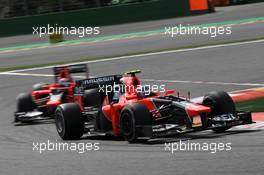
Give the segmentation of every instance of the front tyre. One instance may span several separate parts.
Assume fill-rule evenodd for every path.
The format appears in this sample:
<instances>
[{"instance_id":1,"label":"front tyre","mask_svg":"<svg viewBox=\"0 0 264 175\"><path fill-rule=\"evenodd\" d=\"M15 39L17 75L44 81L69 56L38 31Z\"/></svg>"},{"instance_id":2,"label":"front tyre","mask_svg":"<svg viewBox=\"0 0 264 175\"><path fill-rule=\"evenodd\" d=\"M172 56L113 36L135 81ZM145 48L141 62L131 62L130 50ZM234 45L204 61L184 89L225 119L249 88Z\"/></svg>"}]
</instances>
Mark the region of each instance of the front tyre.
<instances>
[{"instance_id":1,"label":"front tyre","mask_svg":"<svg viewBox=\"0 0 264 175\"><path fill-rule=\"evenodd\" d=\"M22 93L18 95L17 100L17 112L29 112L33 111L36 107L36 104L34 102L30 93Z\"/></svg>"},{"instance_id":2,"label":"front tyre","mask_svg":"<svg viewBox=\"0 0 264 175\"><path fill-rule=\"evenodd\" d=\"M223 91L218 91L220 92L211 92L205 95L203 102L203 105L210 107L212 111L211 112L209 115L209 117L225 114L231 114L236 115L236 112L235 105L231 97L227 93ZM226 127L221 127L212 129L214 132L221 133L231 128L230 126L224 126Z\"/></svg>"},{"instance_id":3,"label":"front tyre","mask_svg":"<svg viewBox=\"0 0 264 175\"><path fill-rule=\"evenodd\" d=\"M148 109L144 104L136 103L137 104L132 104L125 106L121 112L120 123L121 134L122 134L125 139L126 140L130 143L133 143L137 141L138 136L137 125L152 125L152 119L150 113Z\"/></svg>"},{"instance_id":4,"label":"front tyre","mask_svg":"<svg viewBox=\"0 0 264 175\"><path fill-rule=\"evenodd\" d=\"M76 140L81 138L84 132L84 120L80 109L78 105L79 104L71 103L67 103L59 106L55 112L55 122L57 131L60 136L63 140Z\"/></svg>"},{"instance_id":5,"label":"front tyre","mask_svg":"<svg viewBox=\"0 0 264 175\"><path fill-rule=\"evenodd\" d=\"M17 112L30 112L34 111L34 110L37 106L34 102L32 97L30 93L22 93L17 96ZM15 116L14 121L14 122L18 122L20 120L16 117L18 116Z\"/></svg>"}]
</instances>

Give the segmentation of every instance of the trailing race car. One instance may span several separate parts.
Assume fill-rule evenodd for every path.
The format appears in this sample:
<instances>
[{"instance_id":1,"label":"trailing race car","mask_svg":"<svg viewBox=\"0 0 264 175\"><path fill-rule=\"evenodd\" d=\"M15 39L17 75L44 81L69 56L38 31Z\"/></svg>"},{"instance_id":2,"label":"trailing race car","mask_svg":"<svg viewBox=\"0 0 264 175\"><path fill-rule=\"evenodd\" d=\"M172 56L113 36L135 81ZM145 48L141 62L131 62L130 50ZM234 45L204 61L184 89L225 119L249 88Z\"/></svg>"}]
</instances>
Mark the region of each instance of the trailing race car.
<instances>
[{"instance_id":1,"label":"trailing race car","mask_svg":"<svg viewBox=\"0 0 264 175\"><path fill-rule=\"evenodd\" d=\"M33 90L29 93L23 93L18 95L17 100L17 110L15 113L15 117L14 122L30 122L38 120L44 120L54 118L54 113L57 107L58 106L63 103L67 103L74 102L73 95L73 89L77 84L72 80L71 73L86 73L88 79L88 69L86 64L80 64L78 65L74 65L55 67L53 68L54 74L55 82L51 84L47 84L41 83L33 85Z\"/></svg>"},{"instance_id":2,"label":"trailing race car","mask_svg":"<svg viewBox=\"0 0 264 175\"><path fill-rule=\"evenodd\" d=\"M129 142L135 142L140 137L160 137L172 134L176 134L211 129L216 132L222 132L234 126L248 124L252 123L251 112L244 112L236 111L234 103L231 97L225 92L210 92L204 96L202 103L195 103L185 98L178 95L174 96L174 92L171 90L166 91L162 97L159 92L146 93L143 91L138 92L138 87L142 86L139 79L135 74L141 71L133 71L123 75L116 75L93 78L77 81L76 86L74 90L75 102L62 104L56 109L55 120L57 131L60 136L63 140L78 139L86 133L95 134L100 133L111 134L117 136L122 136ZM115 91L105 93L108 86L115 86Z\"/></svg>"}]
</instances>

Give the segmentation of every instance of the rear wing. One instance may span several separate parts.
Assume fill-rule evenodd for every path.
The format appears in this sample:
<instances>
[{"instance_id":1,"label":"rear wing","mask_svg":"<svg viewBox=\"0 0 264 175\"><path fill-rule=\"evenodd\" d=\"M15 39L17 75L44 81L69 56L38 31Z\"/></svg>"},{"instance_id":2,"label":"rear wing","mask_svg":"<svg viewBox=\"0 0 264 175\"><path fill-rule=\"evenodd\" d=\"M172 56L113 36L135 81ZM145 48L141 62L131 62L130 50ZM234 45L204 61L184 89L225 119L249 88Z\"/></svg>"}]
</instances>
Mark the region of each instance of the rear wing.
<instances>
[{"instance_id":1,"label":"rear wing","mask_svg":"<svg viewBox=\"0 0 264 175\"><path fill-rule=\"evenodd\" d=\"M77 95L83 95L85 90L97 88L102 88L104 89L108 85L120 84L121 83L120 79L124 76L120 75L108 75L110 76L105 76L93 78L90 78L82 80L77 80L76 83L76 87L74 89L74 94Z\"/></svg>"},{"instance_id":2,"label":"rear wing","mask_svg":"<svg viewBox=\"0 0 264 175\"><path fill-rule=\"evenodd\" d=\"M63 72L66 74L81 73L85 73L87 78L89 77L89 70L87 64L75 64L77 65L72 65L62 66L54 67L53 70L55 78L55 82L59 81L58 80L58 78L61 74ZM68 76L70 75L66 75L64 76Z\"/></svg>"}]
</instances>

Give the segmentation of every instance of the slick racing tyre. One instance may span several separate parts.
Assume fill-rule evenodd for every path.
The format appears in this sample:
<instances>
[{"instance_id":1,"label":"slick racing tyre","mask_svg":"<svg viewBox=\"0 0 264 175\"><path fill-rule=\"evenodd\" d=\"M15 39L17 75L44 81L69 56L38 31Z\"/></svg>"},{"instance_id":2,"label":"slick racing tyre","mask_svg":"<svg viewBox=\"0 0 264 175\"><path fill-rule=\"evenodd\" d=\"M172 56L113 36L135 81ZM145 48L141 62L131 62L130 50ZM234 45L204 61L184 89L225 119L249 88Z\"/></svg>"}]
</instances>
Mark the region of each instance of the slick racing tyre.
<instances>
[{"instance_id":1,"label":"slick racing tyre","mask_svg":"<svg viewBox=\"0 0 264 175\"><path fill-rule=\"evenodd\" d=\"M103 113L102 109L102 105L103 101L105 95L104 95L101 93L100 93L98 88L94 89L87 90L85 91L83 99L84 105L86 107L94 107L98 108L99 114L98 112L98 117L96 118L97 128L98 130L106 132L112 130L112 125L111 121L107 119Z\"/></svg>"},{"instance_id":2,"label":"slick racing tyre","mask_svg":"<svg viewBox=\"0 0 264 175\"><path fill-rule=\"evenodd\" d=\"M137 104L132 104L125 106L121 112L120 124L121 134L129 143L133 143L137 141L138 135L137 129L136 126L139 125L152 125L152 119L150 113L148 109L144 104L136 103Z\"/></svg>"},{"instance_id":3,"label":"slick racing tyre","mask_svg":"<svg viewBox=\"0 0 264 175\"><path fill-rule=\"evenodd\" d=\"M32 98L31 94L29 93L22 93L18 95L17 100L17 112L30 112L32 111L37 107ZM18 122L19 121L17 117L15 115L14 122Z\"/></svg>"},{"instance_id":4,"label":"slick racing tyre","mask_svg":"<svg viewBox=\"0 0 264 175\"><path fill-rule=\"evenodd\" d=\"M100 93L98 88L96 88L94 89L86 90L83 97L84 106L87 107L92 107L90 106L96 107L101 106L101 105L103 101L103 97L101 93Z\"/></svg>"},{"instance_id":5,"label":"slick racing tyre","mask_svg":"<svg viewBox=\"0 0 264 175\"><path fill-rule=\"evenodd\" d=\"M203 102L204 105L207 106L211 107L212 110L210 114L209 113L209 117L223 114L227 114L229 113L235 115L236 115L236 112L235 105L232 99L227 93L223 91L218 91L220 92L211 92L205 95ZM220 133L225 131L231 128L231 127L227 126L229 127L222 127L213 129L214 132Z\"/></svg>"},{"instance_id":6,"label":"slick racing tyre","mask_svg":"<svg viewBox=\"0 0 264 175\"><path fill-rule=\"evenodd\" d=\"M17 112L28 112L33 111L36 107L36 105L33 100L31 94L27 93L21 93L23 94L19 94L17 98Z\"/></svg>"},{"instance_id":7,"label":"slick racing tyre","mask_svg":"<svg viewBox=\"0 0 264 175\"><path fill-rule=\"evenodd\" d=\"M59 106L55 112L55 122L57 131L60 136L63 140L76 140L81 138L84 132L84 120L80 109L78 105L79 104L71 103L67 103Z\"/></svg>"}]
</instances>

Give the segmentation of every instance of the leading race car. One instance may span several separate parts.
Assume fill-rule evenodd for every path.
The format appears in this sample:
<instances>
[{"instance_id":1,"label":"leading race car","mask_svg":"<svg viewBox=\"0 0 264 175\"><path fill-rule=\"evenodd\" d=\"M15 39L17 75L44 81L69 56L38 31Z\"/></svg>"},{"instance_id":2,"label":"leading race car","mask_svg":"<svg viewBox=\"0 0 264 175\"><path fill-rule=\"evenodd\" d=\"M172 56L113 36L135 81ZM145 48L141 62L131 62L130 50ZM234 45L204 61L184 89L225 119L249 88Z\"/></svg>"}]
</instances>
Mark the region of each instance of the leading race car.
<instances>
[{"instance_id":1,"label":"leading race car","mask_svg":"<svg viewBox=\"0 0 264 175\"><path fill-rule=\"evenodd\" d=\"M138 87L142 86L139 79L135 74L141 71L132 71L124 75L116 75L93 78L77 81L74 91L74 96L75 102L62 104L57 109L55 113L55 120L57 131L61 138L65 140L78 139L86 133L94 134L101 133L111 134L117 136L123 136L129 142L135 142L140 137L145 137L149 138L166 136L172 134L177 134L211 129L216 132L222 132L234 126L248 124L252 123L251 112L246 112L236 111L234 103L230 96L225 92L211 92L205 95L201 104L192 102L189 100L178 95L174 96L174 92L171 90L166 91L162 97L159 92L146 93L145 91L138 91ZM105 89L110 86L115 86L114 90L110 92Z\"/></svg>"},{"instance_id":2,"label":"leading race car","mask_svg":"<svg viewBox=\"0 0 264 175\"><path fill-rule=\"evenodd\" d=\"M33 85L33 90L29 93L23 93L18 95L17 100L17 110L15 113L15 117L14 122L21 122L25 123L40 120L44 120L49 119L54 117L54 113L57 107L58 106L63 103L67 103L74 102L73 95L73 89L76 85L71 76L71 74L76 73L85 73L88 79L88 68L86 64L81 64L77 65L73 65L56 67L53 68L55 82L51 84L47 84L41 83Z\"/></svg>"}]
</instances>

